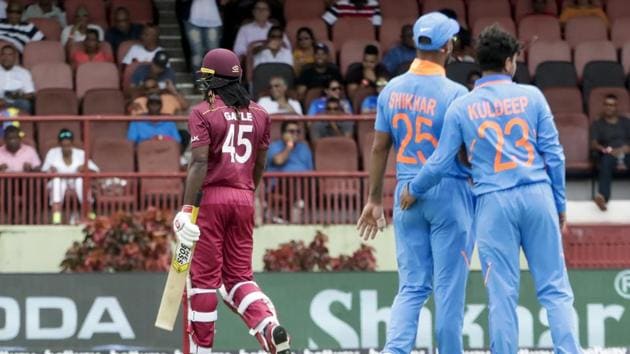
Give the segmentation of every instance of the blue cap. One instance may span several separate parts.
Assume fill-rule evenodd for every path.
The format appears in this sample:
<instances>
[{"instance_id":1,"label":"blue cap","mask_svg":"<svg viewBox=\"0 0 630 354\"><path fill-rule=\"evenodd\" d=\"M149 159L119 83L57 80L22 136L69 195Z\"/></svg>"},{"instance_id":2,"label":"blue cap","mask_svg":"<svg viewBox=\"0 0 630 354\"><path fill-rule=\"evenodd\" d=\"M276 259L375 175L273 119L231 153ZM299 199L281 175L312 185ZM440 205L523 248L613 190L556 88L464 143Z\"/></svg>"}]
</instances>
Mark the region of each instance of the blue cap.
<instances>
[{"instance_id":1,"label":"blue cap","mask_svg":"<svg viewBox=\"0 0 630 354\"><path fill-rule=\"evenodd\" d=\"M447 42L459 32L460 28L458 22L438 12L430 12L420 17L415 23L413 29L414 42L415 42L418 49L426 51L436 51L444 46ZM430 43L422 44L419 41L419 37L427 37Z\"/></svg>"}]
</instances>

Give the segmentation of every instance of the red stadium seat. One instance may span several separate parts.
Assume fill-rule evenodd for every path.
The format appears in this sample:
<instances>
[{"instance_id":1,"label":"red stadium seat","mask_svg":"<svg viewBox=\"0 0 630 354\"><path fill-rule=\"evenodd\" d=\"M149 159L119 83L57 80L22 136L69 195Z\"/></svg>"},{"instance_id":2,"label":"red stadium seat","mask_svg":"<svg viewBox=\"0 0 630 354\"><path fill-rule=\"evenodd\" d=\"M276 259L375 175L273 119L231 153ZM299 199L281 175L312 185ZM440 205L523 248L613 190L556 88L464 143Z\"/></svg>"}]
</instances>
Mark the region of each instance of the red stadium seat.
<instances>
[{"instance_id":1,"label":"red stadium seat","mask_svg":"<svg viewBox=\"0 0 630 354\"><path fill-rule=\"evenodd\" d=\"M115 64L111 63L89 62L81 65L77 68L76 77L76 87L77 95L80 99L88 90L93 89L107 88L118 89L120 88L120 83L119 74Z\"/></svg>"},{"instance_id":2,"label":"red stadium seat","mask_svg":"<svg viewBox=\"0 0 630 354\"><path fill-rule=\"evenodd\" d=\"M617 61L617 52L611 41L601 41L583 42L578 44L575 49L575 55L574 62L578 76L578 78L581 78L586 64L591 61Z\"/></svg>"},{"instance_id":3,"label":"red stadium seat","mask_svg":"<svg viewBox=\"0 0 630 354\"><path fill-rule=\"evenodd\" d=\"M49 88L58 88L73 89L73 82L72 69L68 64L61 62L53 62L49 63L42 63L34 65L31 69L31 73L36 91Z\"/></svg>"},{"instance_id":4,"label":"red stadium seat","mask_svg":"<svg viewBox=\"0 0 630 354\"><path fill-rule=\"evenodd\" d=\"M66 60L65 52L60 42L44 40L45 41L36 41L28 42L25 46L23 54L23 66L28 69L31 69L35 64L53 62L64 63Z\"/></svg>"},{"instance_id":5,"label":"red stadium seat","mask_svg":"<svg viewBox=\"0 0 630 354\"><path fill-rule=\"evenodd\" d=\"M500 17L511 18L511 8L508 0L468 0L468 23L474 27L476 22L481 18L492 17L498 18Z\"/></svg>"},{"instance_id":6,"label":"red stadium seat","mask_svg":"<svg viewBox=\"0 0 630 354\"><path fill-rule=\"evenodd\" d=\"M415 21L419 17L419 13L418 4L417 0L380 0L380 6L381 12L383 19L395 19L399 22L408 21Z\"/></svg>"},{"instance_id":7,"label":"red stadium seat","mask_svg":"<svg viewBox=\"0 0 630 354\"><path fill-rule=\"evenodd\" d=\"M115 140L126 139L128 127L128 123L123 121L93 121L90 128L92 133L91 137L93 142L104 140Z\"/></svg>"},{"instance_id":8,"label":"red stadium seat","mask_svg":"<svg viewBox=\"0 0 630 354\"><path fill-rule=\"evenodd\" d=\"M609 20L614 26L615 22L621 19L630 17L630 8L628 4L627 0L606 0L606 12Z\"/></svg>"},{"instance_id":9,"label":"red stadium seat","mask_svg":"<svg viewBox=\"0 0 630 354\"><path fill-rule=\"evenodd\" d=\"M380 46L383 51L382 55L383 54L400 43L400 39L401 30L404 25L409 25L413 26L415 20L402 21L399 19L384 18L383 23L380 30Z\"/></svg>"},{"instance_id":10,"label":"red stadium seat","mask_svg":"<svg viewBox=\"0 0 630 354\"><path fill-rule=\"evenodd\" d=\"M310 19L321 16L325 11L325 2L322 0L284 0L284 14L287 21L298 19Z\"/></svg>"},{"instance_id":11,"label":"red stadium seat","mask_svg":"<svg viewBox=\"0 0 630 354\"><path fill-rule=\"evenodd\" d=\"M82 111L84 115L125 115L125 99L122 91L115 89L91 89L86 92L83 98L82 107Z\"/></svg>"},{"instance_id":12,"label":"red stadium seat","mask_svg":"<svg viewBox=\"0 0 630 354\"><path fill-rule=\"evenodd\" d=\"M132 142L123 137L118 139L112 139L112 138L100 140L94 143L92 147L92 159L102 172L135 172L134 159L134 147Z\"/></svg>"},{"instance_id":13,"label":"red stadium seat","mask_svg":"<svg viewBox=\"0 0 630 354\"><path fill-rule=\"evenodd\" d=\"M125 180L107 178L95 181L94 195L95 201L95 212L99 215L107 215L113 212L121 210L130 211L135 204L137 199L137 182L135 179ZM102 172L132 172L135 170L134 163L134 148L133 143L123 138L114 139L102 139L94 142L92 146L92 159Z\"/></svg>"},{"instance_id":14,"label":"red stadium seat","mask_svg":"<svg viewBox=\"0 0 630 354\"><path fill-rule=\"evenodd\" d=\"M613 22L611 32L611 40L614 44L616 48L622 48L626 43L630 42L630 17L625 17L623 18L619 18Z\"/></svg>"},{"instance_id":15,"label":"red stadium seat","mask_svg":"<svg viewBox=\"0 0 630 354\"><path fill-rule=\"evenodd\" d=\"M132 63L125 66L122 76L122 87L123 91L124 91L128 90L131 86L131 78L133 74L138 67L142 65L147 64L146 62L132 62Z\"/></svg>"},{"instance_id":16,"label":"red stadium seat","mask_svg":"<svg viewBox=\"0 0 630 354\"><path fill-rule=\"evenodd\" d=\"M501 28L516 37L516 29L514 23L510 17L482 17L477 19L473 26L472 33L473 37L477 37L485 28L494 24L498 24Z\"/></svg>"},{"instance_id":17,"label":"red stadium seat","mask_svg":"<svg viewBox=\"0 0 630 354\"><path fill-rule=\"evenodd\" d=\"M571 50L567 42L561 41L550 42L542 41L536 41L530 46L528 53L528 68L531 76L535 76L536 69L540 63L547 61L560 61L571 62Z\"/></svg>"},{"instance_id":18,"label":"red stadium seat","mask_svg":"<svg viewBox=\"0 0 630 354\"><path fill-rule=\"evenodd\" d=\"M580 91L577 87L552 87L542 90L553 113L583 113L584 108L582 99L582 95Z\"/></svg>"},{"instance_id":19,"label":"red stadium seat","mask_svg":"<svg viewBox=\"0 0 630 354\"><path fill-rule=\"evenodd\" d=\"M592 41L606 41L608 38L606 23L599 17L577 17L569 19L565 26L565 39L573 49L580 43Z\"/></svg>"},{"instance_id":20,"label":"red stadium seat","mask_svg":"<svg viewBox=\"0 0 630 354\"><path fill-rule=\"evenodd\" d=\"M453 10L457 15L459 23L464 27L468 28L469 26L467 25L466 6L464 0L424 0L422 5L422 12L425 13L436 11L446 8Z\"/></svg>"},{"instance_id":21,"label":"red stadium seat","mask_svg":"<svg viewBox=\"0 0 630 354\"><path fill-rule=\"evenodd\" d=\"M339 67L341 71L342 76L345 76L349 65L358 62L362 62L364 48L368 45L375 45L379 50L379 61L382 56L379 43L375 41L371 40L346 40L341 47L340 51L339 62Z\"/></svg>"},{"instance_id":22,"label":"red stadium seat","mask_svg":"<svg viewBox=\"0 0 630 354\"><path fill-rule=\"evenodd\" d=\"M611 94L616 96L618 100L618 112L622 115L626 116L630 111L630 98L625 88L621 87L598 87L592 89L589 96L588 107L588 112L589 120L592 122L598 119L601 114L605 97Z\"/></svg>"},{"instance_id":23,"label":"red stadium seat","mask_svg":"<svg viewBox=\"0 0 630 354\"><path fill-rule=\"evenodd\" d=\"M79 111L78 106L78 100L75 92L70 88L49 88L38 90L35 95L35 113L38 115L78 115Z\"/></svg>"},{"instance_id":24,"label":"red stadium seat","mask_svg":"<svg viewBox=\"0 0 630 354\"><path fill-rule=\"evenodd\" d=\"M528 15L533 14L532 4L532 0L517 0L515 4L515 21L519 22ZM555 1L546 1L546 12L551 15L557 15L558 11L557 4Z\"/></svg>"},{"instance_id":25,"label":"red stadium seat","mask_svg":"<svg viewBox=\"0 0 630 354\"><path fill-rule=\"evenodd\" d=\"M589 122L583 114L576 114L566 113L556 115L556 124L559 134L559 140L564 149L566 168L568 173L577 173L590 172L592 168L589 156Z\"/></svg>"},{"instance_id":26,"label":"red stadium seat","mask_svg":"<svg viewBox=\"0 0 630 354\"><path fill-rule=\"evenodd\" d=\"M623 66L624 70L626 74L630 73L630 42L626 42L622 48L621 55L621 62Z\"/></svg>"},{"instance_id":27,"label":"red stadium seat","mask_svg":"<svg viewBox=\"0 0 630 354\"><path fill-rule=\"evenodd\" d=\"M333 42L336 48L341 48L346 41L353 40L375 40L375 29L370 20L365 18L359 18L345 17L338 20L333 27Z\"/></svg>"},{"instance_id":28,"label":"red stadium seat","mask_svg":"<svg viewBox=\"0 0 630 354\"><path fill-rule=\"evenodd\" d=\"M304 104L305 113L308 112L311 102L320 97L323 96L323 88L315 87L307 90L306 94L305 94L303 102Z\"/></svg>"},{"instance_id":29,"label":"red stadium seat","mask_svg":"<svg viewBox=\"0 0 630 354\"><path fill-rule=\"evenodd\" d=\"M361 114L361 106L364 99L370 96L377 94L376 89L370 86L359 86L355 92L352 98L352 107L355 114Z\"/></svg>"},{"instance_id":30,"label":"red stadium seat","mask_svg":"<svg viewBox=\"0 0 630 354\"><path fill-rule=\"evenodd\" d=\"M101 0L65 0L64 3L66 14L67 24L74 24L76 10L81 6L85 7L88 13L89 22L100 26L104 29L108 28L107 18L105 8L105 3Z\"/></svg>"},{"instance_id":31,"label":"red stadium seat","mask_svg":"<svg viewBox=\"0 0 630 354\"><path fill-rule=\"evenodd\" d=\"M325 137L319 139L315 145L314 151L315 167L315 171L324 172L358 171L358 163L359 161L356 143L353 139L345 137ZM319 192L328 205L327 212L333 214L327 216L338 221L344 218L335 212L339 204L344 203L349 199L353 199L360 195L360 179L346 178L321 178L319 184ZM349 220L343 220L343 222L352 222ZM347 214L346 217L353 218Z\"/></svg>"},{"instance_id":32,"label":"red stadium seat","mask_svg":"<svg viewBox=\"0 0 630 354\"><path fill-rule=\"evenodd\" d=\"M137 40L127 40L122 42L121 42L117 50L116 57L116 61L119 65L120 66L122 65L122 61L129 50L133 45L138 44L141 42Z\"/></svg>"},{"instance_id":33,"label":"red stadium seat","mask_svg":"<svg viewBox=\"0 0 630 354\"><path fill-rule=\"evenodd\" d=\"M518 27L519 38L521 41L526 43L531 41L535 36L537 40L548 41L562 41L560 23L556 17L544 15L536 15L534 16L527 16L520 21Z\"/></svg>"},{"instance_id":34,"label":"red stadium seat","mask_svg":"<svg viewBox=\"0 0 630 354\"><path fill-rule=\"evenodd\" d=\"M60 23L56 19L46 18L31 18L27 21L34 24L45 36L46 40L53 41L59 41L62 30Z\"/></svg>"},{"instance_id":35,"label":"red stadium seat","mask_svg":"<svg viewBox=\"0 0 630 354\"><path fill-rule=\"evenodd\" d=\"M123 7L129 10L130 15L130 19L135 23L148 24L153 22L153 6L151 0L112 0L110 4L110 19L112 19L117 8Z\"/></svg>"},{"instance_id":36,"label":"red stadium seat","mask_svg":"<svg viewBox=\"0 0 630 354\"><path fill-rule=\"evenodd\" d=\"M138 172L158 172L167 173L178 172L180 168L179 161L180 152L180 147L178 143L172 140L148 140L138 144L137 149ZM140 193L141 207L145 208L152 205L156 207L174 209L180 202L182 191L182 181L178 179L143 178L141 182L141 188Z\"/></svg>"},{"instance_id":37,"label":"red stadium seat","mask_svg":"<svg viewBox=\"0 0 630 354\"><path fill-rule=\"evenodd\" d=\"M327 27L324 21L320 18L313 18L311 19L297 19L287 22L286 28L285 32L289 38L292 44L293 48L297 48L297 38L296 38L298 29L302 27L307 27L313 30L315 38L315 43L322 40L327 40L328 36Z\"/></svg>"}]
</instances>

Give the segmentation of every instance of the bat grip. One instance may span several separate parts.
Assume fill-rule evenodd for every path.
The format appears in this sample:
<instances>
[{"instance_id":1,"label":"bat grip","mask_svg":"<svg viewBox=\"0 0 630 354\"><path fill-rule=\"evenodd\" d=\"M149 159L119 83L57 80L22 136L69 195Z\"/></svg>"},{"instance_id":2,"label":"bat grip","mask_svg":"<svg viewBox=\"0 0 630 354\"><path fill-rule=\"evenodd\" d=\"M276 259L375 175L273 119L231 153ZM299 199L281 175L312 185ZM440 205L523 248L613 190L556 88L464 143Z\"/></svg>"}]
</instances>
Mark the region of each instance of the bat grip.
<instances>
[{"instance_id":1,"label":"bat grip","mask_svg":"<svg viewBox=\"0 0 630 354\"><path fill-rule=\"evenodd\" d=\"M197 219L201 202L203 196L203 192L199 191L196 195L192 211L191 220L193 224L196 224Z\"/></svg>"}]
</instances>

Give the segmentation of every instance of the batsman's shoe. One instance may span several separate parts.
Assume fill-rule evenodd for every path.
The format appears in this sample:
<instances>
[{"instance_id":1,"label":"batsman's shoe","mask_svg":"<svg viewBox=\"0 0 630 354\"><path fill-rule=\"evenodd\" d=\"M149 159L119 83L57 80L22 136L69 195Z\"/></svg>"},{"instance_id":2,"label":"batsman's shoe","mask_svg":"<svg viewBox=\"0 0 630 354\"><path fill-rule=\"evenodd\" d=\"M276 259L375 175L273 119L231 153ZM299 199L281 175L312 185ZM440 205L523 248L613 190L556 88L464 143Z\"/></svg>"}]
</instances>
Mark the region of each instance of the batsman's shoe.
<instances>
[{"instance_id":1,"label":"batsman's shoe","mask_svg":"<svg viewBox=\"0 0 630 354\"><path fill-rule=\"evenodd\" d=\"M279 325L275 324L271 324L267 326L265 333L265 338L268 344L269 348L269 352L272 354L291 354L290 345L290 338L285 328Z\"/></svg>"}]
</instances>

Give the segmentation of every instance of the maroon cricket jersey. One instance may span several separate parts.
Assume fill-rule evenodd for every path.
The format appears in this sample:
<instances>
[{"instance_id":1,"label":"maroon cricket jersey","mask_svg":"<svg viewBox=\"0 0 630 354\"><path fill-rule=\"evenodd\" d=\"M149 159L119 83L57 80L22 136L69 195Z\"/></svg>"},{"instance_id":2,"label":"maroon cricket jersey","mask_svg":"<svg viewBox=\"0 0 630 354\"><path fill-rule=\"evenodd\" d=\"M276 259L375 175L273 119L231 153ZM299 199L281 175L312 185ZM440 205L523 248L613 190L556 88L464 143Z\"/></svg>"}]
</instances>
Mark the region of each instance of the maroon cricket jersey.
<instances>
[{"instance_id":1,"label":"maroon cricket jersey","mask_svg":"<svg viewBox=\"0 0 630 354\"><path fill-rule=\"evenodd\" d=\"M267 149L269 145L271 121L267 112L255 102L251 101L248 109L242 109L238 111L228 106L216 95L212 105L205 101L196 105L192 110L189 116L188 125L191 138L191 144L192 148L209 145L208 167L207 174L203 183L203 187L228 187L254 191L253 172L259 149Z\"/></svg>"}]
</instances>

